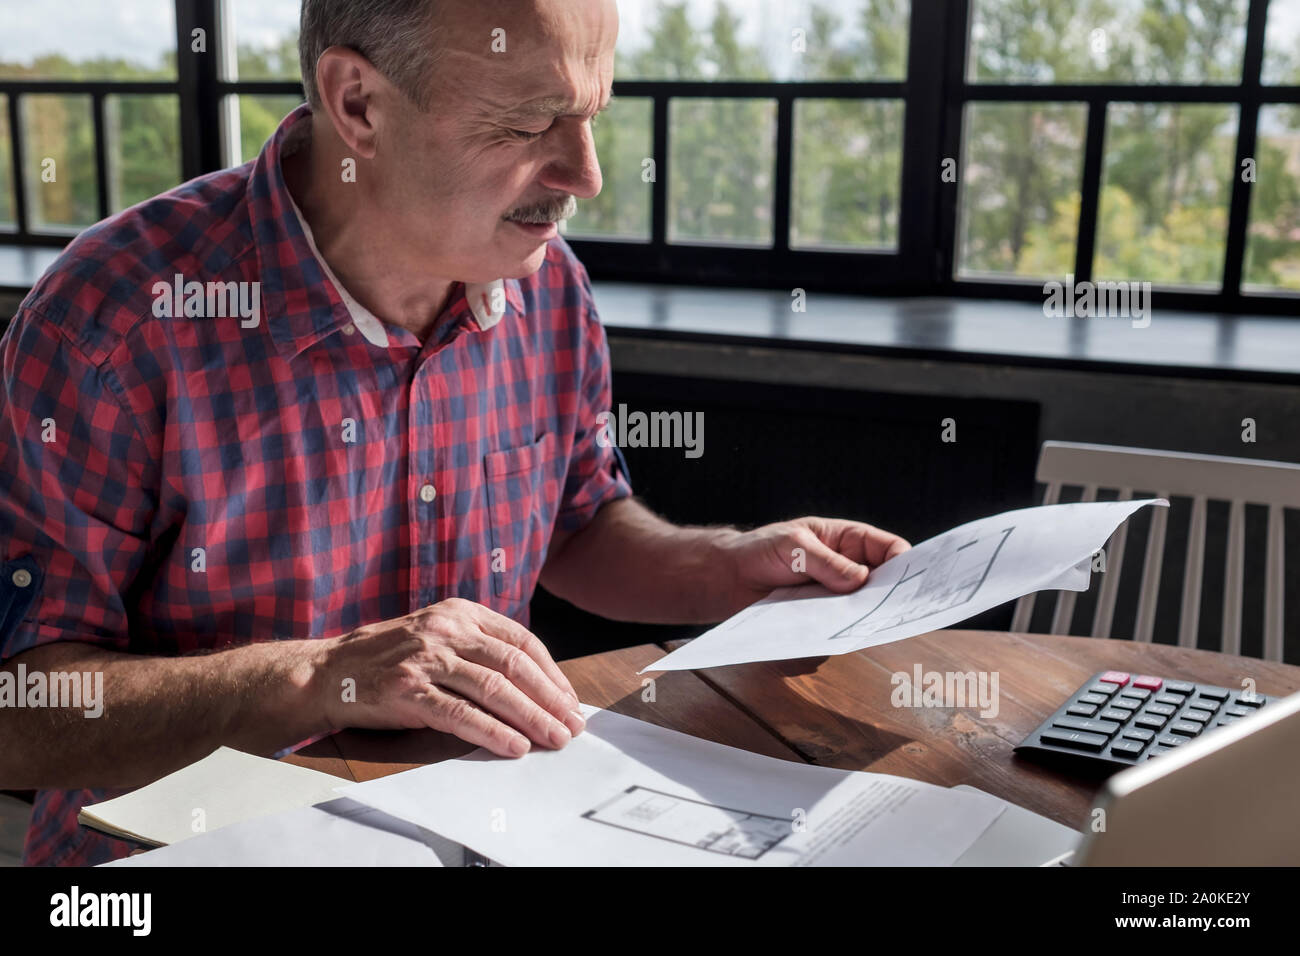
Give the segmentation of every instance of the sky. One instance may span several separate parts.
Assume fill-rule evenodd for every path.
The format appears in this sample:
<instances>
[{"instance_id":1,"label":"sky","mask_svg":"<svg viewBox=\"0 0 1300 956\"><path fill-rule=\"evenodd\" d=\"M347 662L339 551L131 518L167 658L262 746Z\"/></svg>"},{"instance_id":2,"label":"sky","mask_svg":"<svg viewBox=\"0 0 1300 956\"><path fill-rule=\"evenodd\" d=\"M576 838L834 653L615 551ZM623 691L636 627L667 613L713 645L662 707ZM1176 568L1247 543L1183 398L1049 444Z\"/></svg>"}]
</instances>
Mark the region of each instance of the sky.
<instances>
[{"instance_id":1,"label":"sky","mask_svg":"<svg viewBox=\"0 0 1300 956\"><path fill-rule=\"evenodd\" d=\"M146 63L156 64L163 50L171 47L174 30L173 0L53 0L61 15L51 18L48 4L31 4L16 0L0 0L6 29L0 32L0 59L26 61L33 53L59 51L75 58L130 54ZM810 5L809 0L728 0L731 9L742 17L744 42L765 46L773 63L789 46L790 30ZM298 24L299 0L226 0L228 9L232 10L239 38L265 47ZM617 0L620 13L620 48L633 49L655 8L654 0ZM692 20L705 30L714 7L714 0L688 0ZM862 0L821 0L823 6L846 12L856 9ZM758 36L764 26L768 36Z\"/></svg>"},{"instance_id":2,"label":"sky","mask_svg":"<svg viewBox=\"0 0 1300 956\"><path fill-rule=\"evenodd\" d=\"M0 60L26 62L35 54L58 51L75 58L127 55L149 65L156 65L163 51L174 46L173 0L48 0L42 3L0 0ZM743 18L742 41L763 46L772 64L779 65L783 56L788 56L790 30L802 22L811 0L728 0L731 8ZM269 44L297 23L299 0L226 0L235 17L239 38L261 45ZM617 0L620 13L620 49L633 50L655 7L655 0ZM1270 0L1270 31L1290 38L1290 47L1300 35L1300 0ZM690 0L691 19L704 30L714 6L714 0ZM857 8L862 0L822 0L822 5L846 13Z\"/></svg>"}]
</instances>

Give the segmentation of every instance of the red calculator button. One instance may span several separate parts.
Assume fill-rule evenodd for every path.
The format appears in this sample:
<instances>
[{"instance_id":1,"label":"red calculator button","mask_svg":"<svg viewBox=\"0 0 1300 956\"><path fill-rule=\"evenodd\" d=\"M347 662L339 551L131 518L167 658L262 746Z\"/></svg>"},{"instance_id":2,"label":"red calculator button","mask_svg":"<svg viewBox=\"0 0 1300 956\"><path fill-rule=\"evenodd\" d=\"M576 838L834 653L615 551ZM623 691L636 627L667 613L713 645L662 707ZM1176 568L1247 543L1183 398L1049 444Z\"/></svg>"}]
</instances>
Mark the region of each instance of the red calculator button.
<instances>
[{"instance_id":1,"label":"red calculator button","mask_svg":"<svg viewBox=\"0 0 1300 956\"><path fill-rule=\"evenodd\" d=\"M1126 685L1130 679L1130 675L1124 672L1108 671L1098 679L1102 682L1113 683L1122 686Z\"/></svg>"},{"instance_id":2,"label":"red calculator button","mask_svg":"<svg viewBox=\"0 0 1300 956\"><path fill-rule=\"evenodd\" d=\"M1153 691L1158 690L1163 686L1163 680L1157 677L1142 675L1133 678L1133 687L1147 688Z\"/></svg>"}]
</instances>

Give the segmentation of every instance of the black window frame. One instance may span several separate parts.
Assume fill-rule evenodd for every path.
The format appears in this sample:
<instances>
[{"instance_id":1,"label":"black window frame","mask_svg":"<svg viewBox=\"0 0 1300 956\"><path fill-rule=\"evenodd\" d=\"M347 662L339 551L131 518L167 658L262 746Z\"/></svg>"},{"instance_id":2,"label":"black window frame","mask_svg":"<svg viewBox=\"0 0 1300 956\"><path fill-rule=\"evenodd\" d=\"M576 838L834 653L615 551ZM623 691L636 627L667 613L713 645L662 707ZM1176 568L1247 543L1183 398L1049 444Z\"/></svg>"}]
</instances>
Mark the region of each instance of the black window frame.
<instances>
[{"instance_id":1,"label":"black window frame","mask_svg":"<svg viewBox=\"0 0 1300 956\"><path fill-rule=\"evenodd\" d=\"M1087 113L1074 274L1076 281L1091 279L1103 169L1107 108L1117 102L1224 104L1238 107L1238 127L1222 285L1217 289L1154 288L1152 309L1292 315L1300 311L1300 292L1242 292L1251 188L1239 173L1244 160L1254 156L1261 107L1300 104L1300 85L1264 86L1261 81L1269 0L1249 0L1240 83L1163 85L1131 83L1037 84L969 81L967 62L972 0L911 0L906 78L896 81L780 81L614 80L614 96L652 100L652 155L657 173L651 188L651 233L648 241L567 237L594 279L817 291L852 294L1042 300L1042 279L956 276L961 180L945 183L940 173L945 158L963 164L964 109L968 103L994 102L1083 104ZM897 250L893 251L790 248L789 235L795 101L799 99L901 100L904 114ZM678 98L758 98L777 102L771 248L667 241L670 102ZM69 234L31 232L22 156L21 97L39 93L88 94L92 97L99 213L108 216L105 97L115 94L173 94L179 98L182 180L223 168L223 104L230 95L303 95L298 80L228 80L220 74L226 48L220 25L221 0L174 0L178 70L175 81L0 81L8 105L16 230L0 232L0 245L62 246ZM202 56L188 53L193 29L206 30L209 51Z\"/></svg>"}]
</instances>

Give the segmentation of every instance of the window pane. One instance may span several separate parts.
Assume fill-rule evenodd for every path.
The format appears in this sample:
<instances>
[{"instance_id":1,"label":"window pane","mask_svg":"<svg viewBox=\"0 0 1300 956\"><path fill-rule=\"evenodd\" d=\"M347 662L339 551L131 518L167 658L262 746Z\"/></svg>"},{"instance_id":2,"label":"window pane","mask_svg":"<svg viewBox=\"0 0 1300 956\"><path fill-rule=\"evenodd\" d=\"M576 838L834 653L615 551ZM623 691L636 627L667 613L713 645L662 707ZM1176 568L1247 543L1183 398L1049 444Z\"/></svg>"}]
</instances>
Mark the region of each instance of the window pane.
<instances>
[{"instance_id":1,"label":"window pane","mask_svg":"<svg viewBox=\"0 0 1300 956\"><path fill-rule=\"evenodd\" d=\"M653 101L648 98L612 98L609 109L595 120L593 131L597 154L602 169L603 189L595 199L579 201L577 214L566 223L566 235L611 238L650 239L650 209L652 184L646 162L652 157L652 131Z\"/></svg>"},{"instance_id":2,"label":"window pane","mask_svg":"<svg viewBox=\"0 0 1300 956\"><path fill-rule=\"evenodd\" d=\"M1266 46L1262 79L1265 84L1300 84L1300 0L1270 0L1267 15Z\"/></svg>"},{"instance_id":3,"label":"window pane","mask_svg":"<svg viewBox=\"0 0 1300 956\"><path fill-rule=\"evenodd\" d=\"M113 95L105 98L109 195L109 211L116 212L174 187L181 181L178 104L177 97L170 95Z\"/></svg>"},{"instance_id":4,"label":"window pane","mask_svg":"<svg viewBox=\"0 0 1300 956\"><path fill-rule=\"evenodd\" d=\"M965 143L960 185L960 213L958 275L968 277L984 275L1039 277L1062 276L1074 270L1087 113L1086 104L988 103L968 103L964 116Z\"/></svg>"},{"instance_id":5,"label":"window pane","mask_svg":"<svg viewBox=\"0 0 1300 956\"><path fill-rule=\"evenodd\" d=\"M859 79L900 80L905 77L910 0L784 0L775 4L758 0L687 0L671 3L654 0L618 0L620 23L615 72L617 79Z\"/></svg>"},{"instance_id":6,"label":"window pane","mask_svg":"<svg viewBox=\"0 0 1300 956\"><path fill-rule=\"evenodd\" d=\"M1233 83L1240 81L1248 0L1098 0L972 0L969 75L972 81L1050 83L1054 82Z\"/></svg>"},{"instance_id":7,"label":"window pane","mask_svg":"<svg viewBox=\"0 0 1300 956\"><path fill-rule=\"evenodd\" d=\"M141 79L176 78L176 33L173 0L61 0L56 4L7 2L3 4L3 27L0 31L0 76L49 79Z\"/></svg>"},{"instance_id":8,"label":"window pane","mask_svg":"<svg viewBox=\"0 0 1300 956\"><path fill-rule=\"evenodd\" d=\"M8 98L0 93L0 227L12 230L16 225L16 213L13 202L12 149L9 130L8 109Z\"/></svg>"},{"instance_id":9,"label":"window pane","mask_svg":"<svg viewBox=\"0 0 1300 956\"><path fill-rule=\"evenodd\" d=\"M794 103L794 154L790 242L792 248L897 249L904 103L898 100L800 99Z\"/></svg>"},{"instance_id":10,"label":"window pane","mask_svg":"<svg viewBox=\"0 0 1300 956\"><path fill-rule=\"evenodd\" d=\"M92 112L90 95L38 94L20 97L20 110L22 115L25 183L31 227L35 230L51 227L59 231L87 226L98 219Z\"/></svg>"},{"instance_id":11,"label":"window pane","mask_svg":"<svg viewBox=\"0 0 1300 956\"><path fill-rule=\"evenodd\" d=\"M304 101L301 96L285 95L245 95L228 96L227 101L235 104L235 110L226 112L237 129L227 129L226 135L233 136L238 145L238 154L232 158L236 165L255 158L285 116Z\"/></svg>"},{"instance_id":12,"label":"window pane","mask_svg":"<svg viewBox=\"0 0 1300 956\"><path fill-rule=\"evenodd\" d=\"M768 99L674 99L669 102L668 241L714 241L748 245L771 245L772 235L773 174L776 103Z\"/></svg>"},{"instance_id":13,"label":"window pane","mask_svg":"<svg viewBox=\"0 0 1300 956\"><path fill-rule=\"evenodd\" d=\"M1108 113L1104 167L1094 274L1098 278L1212 287L1222 283L1228 212L1234 170L1237 111L1236 106L1200 105L1112 104Z\"/></svg>"},{"instance_id":14,"label":"window pane","mask_svg":"<svg viewBox=\"0 0 1300 956\"><path fill-rule=\"evenodd\" d=\"M1300 106L1267 106L1261 109L1256 152L1256 179L1252 187L1250 222L1244 271L1244 285L1256 291L1300 290Z\"/></svg>"},{"instance_id":15,"label":"window pane","mask_svg":"<svg viewBox=\"0 0 1300 956\"><path fill-rule=\"evenodd\" d=\"M223 62L231 64L225 71L228 80L281 79L301 79L297 46L299 29L300 0L224 0L222 15L223 42L234 45L234 60L227 55Z\"/></svg>"}]
</instances>

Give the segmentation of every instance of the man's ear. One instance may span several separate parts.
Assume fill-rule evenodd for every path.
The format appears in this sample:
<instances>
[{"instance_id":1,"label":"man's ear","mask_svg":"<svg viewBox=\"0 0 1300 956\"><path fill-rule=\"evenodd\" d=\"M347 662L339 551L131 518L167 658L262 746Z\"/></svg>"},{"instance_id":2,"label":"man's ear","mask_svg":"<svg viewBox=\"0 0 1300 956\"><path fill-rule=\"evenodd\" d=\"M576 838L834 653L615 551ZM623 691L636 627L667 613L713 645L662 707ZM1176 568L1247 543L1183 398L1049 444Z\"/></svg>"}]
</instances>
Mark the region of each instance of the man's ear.
<instances>
[{"instance_id":1,"label":"man's ear","mask_svg":"<svg viewBox=\"0 0 1300 956\"><path fill-rule=\"evenodd\" d=\"M376 147L380 94L389 87L388 82L363 55L347 47L331 46L321 53L316 65L316 85L321 107L329 117L338 135L353 154L363 159L373 159Z\"/></svg>"}]
</instances>

